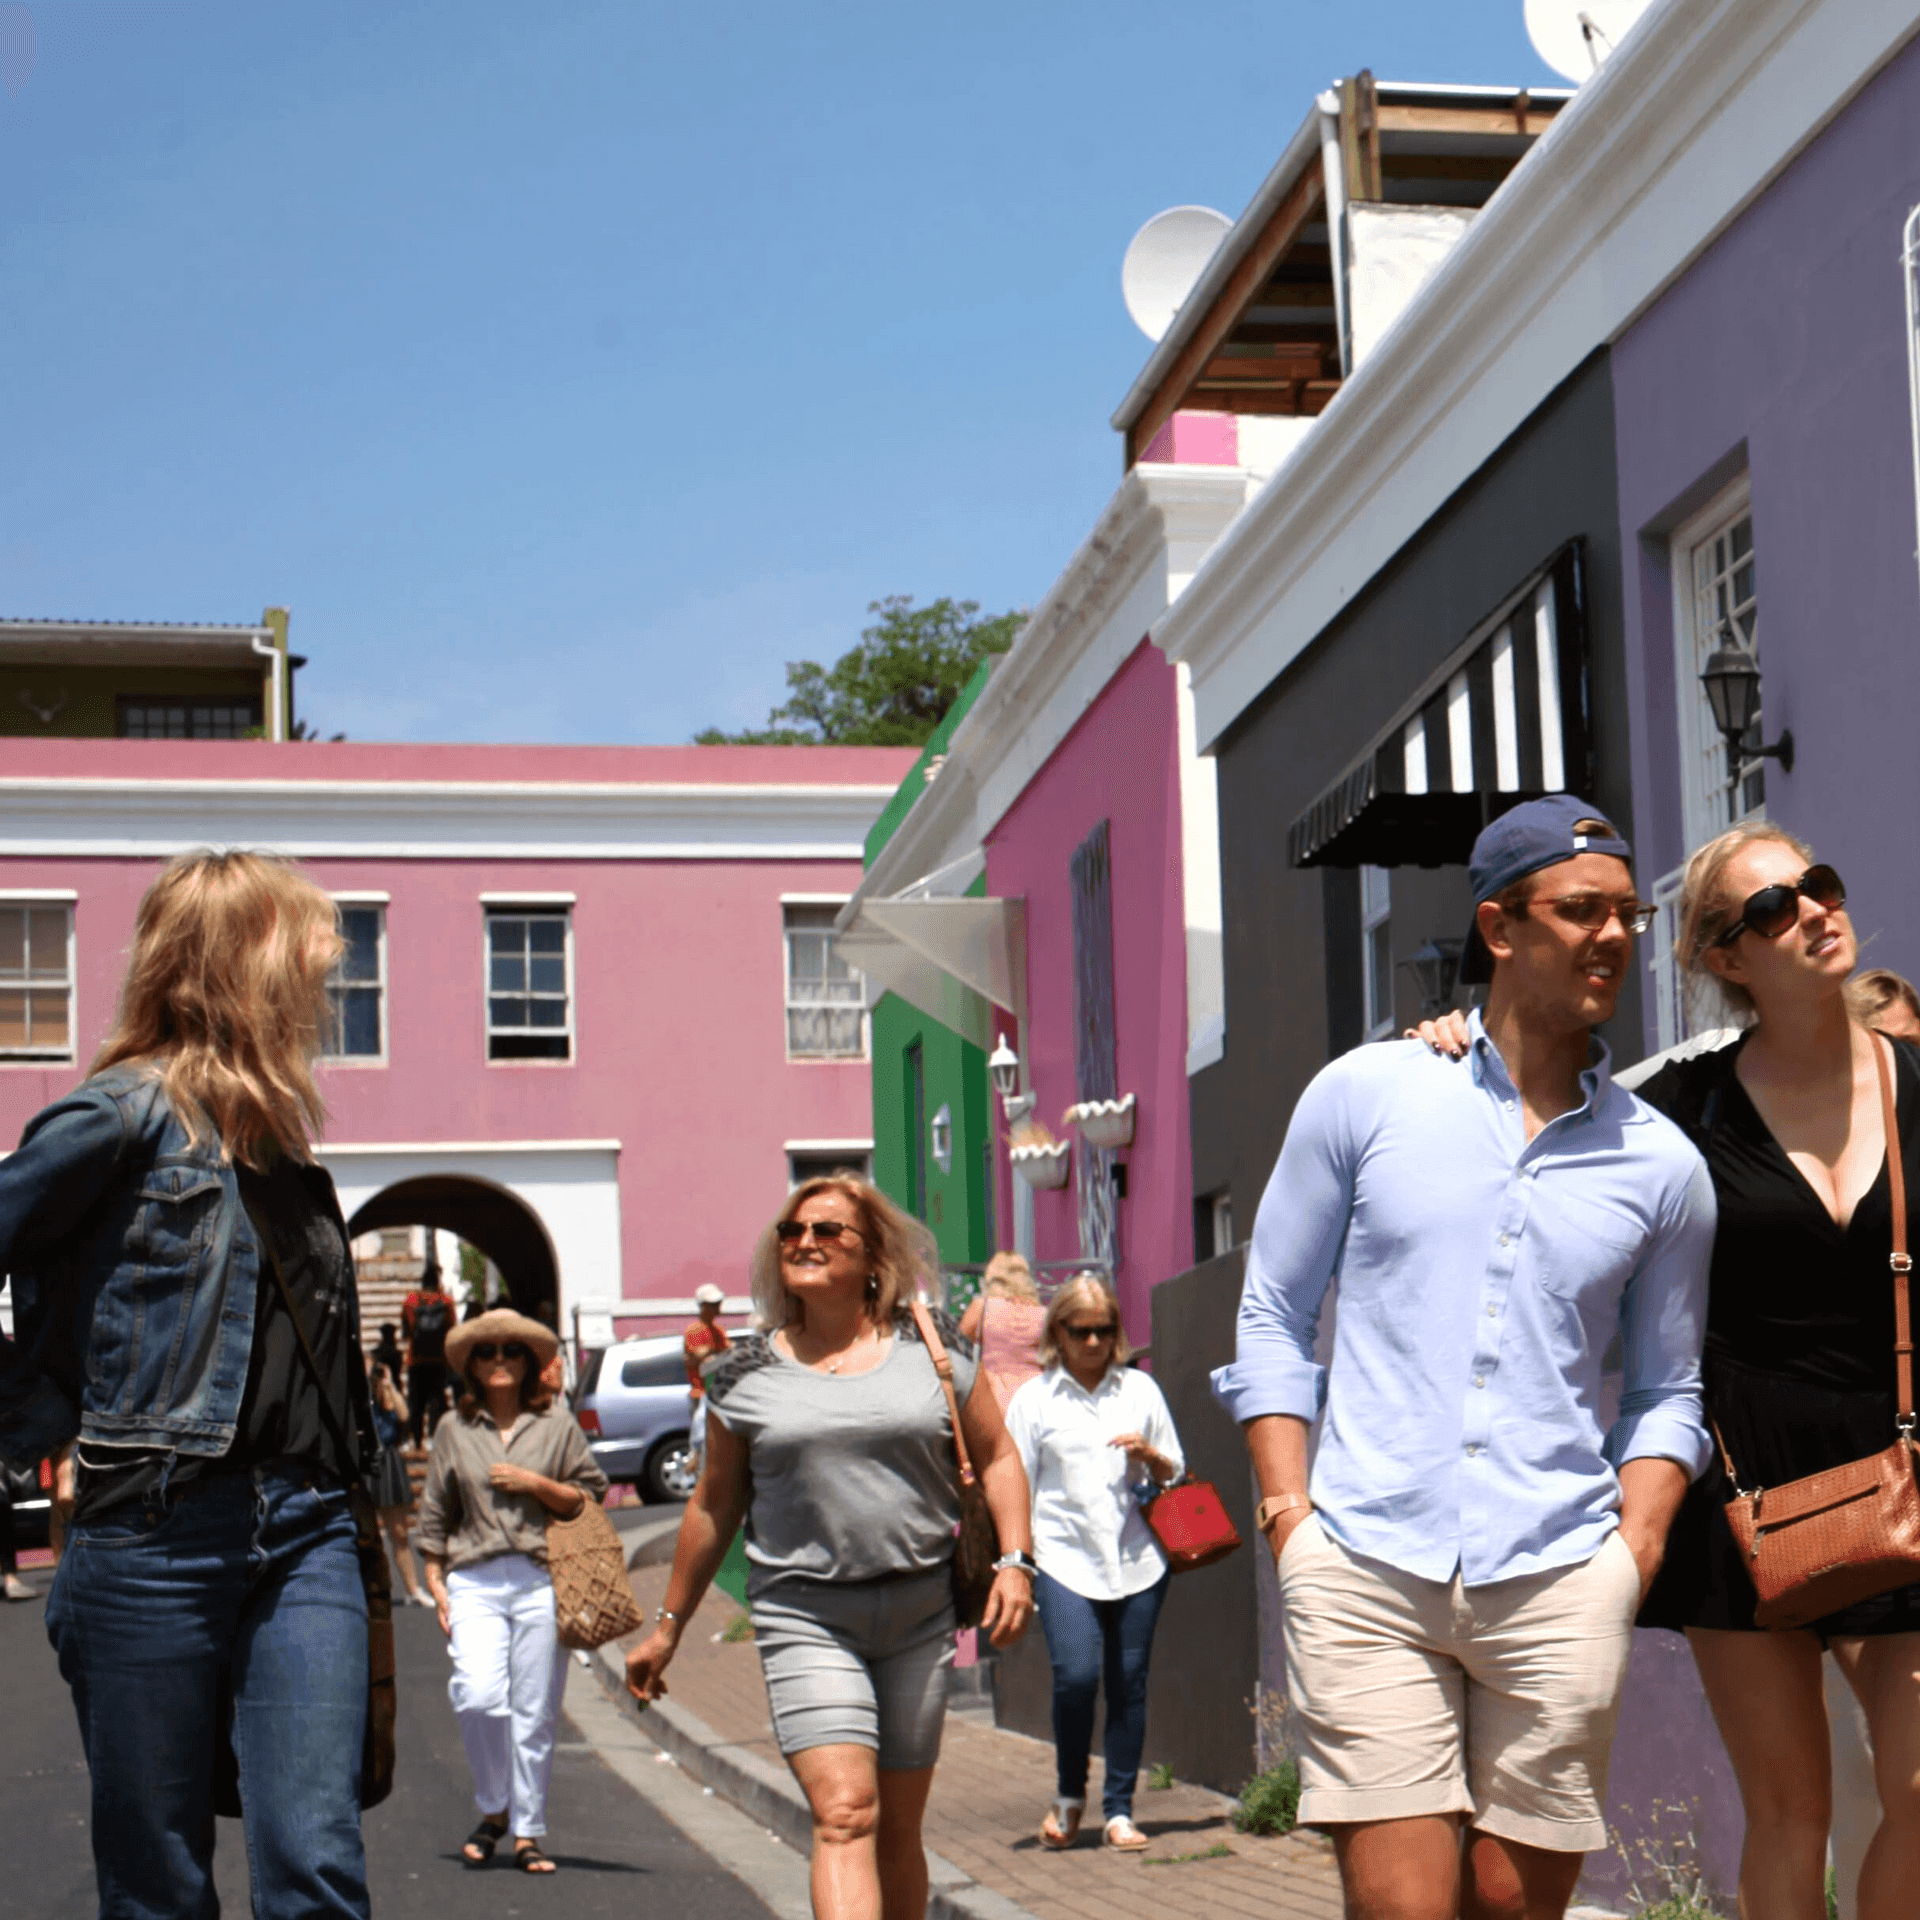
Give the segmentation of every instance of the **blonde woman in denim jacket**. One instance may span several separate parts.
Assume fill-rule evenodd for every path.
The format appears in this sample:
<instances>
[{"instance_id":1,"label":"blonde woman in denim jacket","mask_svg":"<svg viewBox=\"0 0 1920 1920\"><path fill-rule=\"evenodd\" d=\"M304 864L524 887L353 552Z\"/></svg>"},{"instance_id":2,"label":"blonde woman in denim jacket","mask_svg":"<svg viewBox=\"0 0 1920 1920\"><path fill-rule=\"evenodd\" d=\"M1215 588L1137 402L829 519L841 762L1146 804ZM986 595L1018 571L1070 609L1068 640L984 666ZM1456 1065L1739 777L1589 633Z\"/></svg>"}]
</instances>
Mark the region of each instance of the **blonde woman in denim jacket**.
<instances>
[{"instance_id":1,"label":"blonde woman in denim jacket","mask_svg":"<svg viewBox=\"0 0 1920 1920\"><path fill-rule=\"evenodd\" d=\"M30 1121L19 1149L0 1164L0 1258L15 1287L16 1339L0 1342L0 1455L26 1460L77 1437L75 1517L48 1606L47 1627L75 1701L91 1779L93 1845L102 1914L193 1919L219 1910L211 1879L215 1768L230 1743L244 1805L253 1912L260 1917L369 1914L359 1810L368 1631L346 1483L362 1470L370 1424L351 1259L332 1183L311 1156L321 1111L311 1072L326 1011L325 978L340 949L331 900L288 864L240 852L189 854L168 866L141 901L117 1022L85 1083ZM317 1366L308 1362L259 1236L268 1234Z\"/></svg>"}]
</instances>

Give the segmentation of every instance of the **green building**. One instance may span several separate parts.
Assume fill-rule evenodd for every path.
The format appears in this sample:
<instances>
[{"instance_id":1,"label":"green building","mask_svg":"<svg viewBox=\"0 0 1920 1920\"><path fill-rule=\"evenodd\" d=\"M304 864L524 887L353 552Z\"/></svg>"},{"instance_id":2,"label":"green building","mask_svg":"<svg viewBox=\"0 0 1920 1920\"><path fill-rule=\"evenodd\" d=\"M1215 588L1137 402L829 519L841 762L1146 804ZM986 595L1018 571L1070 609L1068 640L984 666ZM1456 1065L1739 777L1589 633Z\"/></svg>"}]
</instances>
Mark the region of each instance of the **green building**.
<instances>
[{"instance_id":1,"label":"green building","mask_svg":"<svg viewBox=\"0 0 1920 1920\"><path fill-rule=\"evenodd\" d=\"M928 1225L948 1266L978 1265L993 1251L993 1118L984 1050L897 994L888 990L871 1010L874 1178L878 1187ZM865 844L865 863L869 868L939 769L952 734L984 687L993 663L984 663L933 733L921 756L873 827ZM965 891L970 897L985 895L983 873ZM956 1301L970 1290L963 1282L951 1290Z\"/></svg>"}]
</instances>

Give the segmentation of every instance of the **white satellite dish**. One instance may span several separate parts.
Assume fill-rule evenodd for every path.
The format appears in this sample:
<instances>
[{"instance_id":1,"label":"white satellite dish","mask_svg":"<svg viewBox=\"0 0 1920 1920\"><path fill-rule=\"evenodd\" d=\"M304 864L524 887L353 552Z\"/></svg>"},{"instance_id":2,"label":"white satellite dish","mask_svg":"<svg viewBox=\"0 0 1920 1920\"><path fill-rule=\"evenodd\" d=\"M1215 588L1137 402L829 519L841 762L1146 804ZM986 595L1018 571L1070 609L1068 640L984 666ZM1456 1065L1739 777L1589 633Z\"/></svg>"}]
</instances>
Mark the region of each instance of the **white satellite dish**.
<instances>
[{"instance_id":1,"label":"white satellite dish","mask_svg":"<svg viewBox=\"0 0 1920 1920\"><path fill-rule=\"evenodd\" d=\"M1131 240L1122 264L1122 292L1130 317L1151 340L1159 341L1233 224L1225 214L1203 206L1191 205L1169 208L1146 221Z\"/></svg>"},{"instance_id":2,"label":"white satellite dish","mask_svg":"<svg viewBox=\"0 0 1920 1920\"><path fill-rule=\"evenodd\" d=\"M1534 48L1547 65L1576 85L1590 78L1648 6L1650 0L1525 0L1524 14L1527 31Z\"/></svg>"}]
</instances>

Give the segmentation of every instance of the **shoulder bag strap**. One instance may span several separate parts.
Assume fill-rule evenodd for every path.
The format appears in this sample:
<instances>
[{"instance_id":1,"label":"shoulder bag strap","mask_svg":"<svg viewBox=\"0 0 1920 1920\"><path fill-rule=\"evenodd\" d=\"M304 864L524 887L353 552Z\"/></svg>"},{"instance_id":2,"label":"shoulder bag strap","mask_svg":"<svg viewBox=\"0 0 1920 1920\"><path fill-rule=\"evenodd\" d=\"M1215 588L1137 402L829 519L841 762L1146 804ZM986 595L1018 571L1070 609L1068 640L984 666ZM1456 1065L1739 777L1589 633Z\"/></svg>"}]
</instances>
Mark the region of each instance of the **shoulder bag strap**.
<instances>
[{"instance_id":1,"label":"shoulder bag strap","mask_svg":"<svg viewBox=\"0 0 1920 1920\"><path fill-rule=\"evenodd\" d=\"M952 1364L931 1315L923 1304L916 1299L911 1304L911 1312L931 1358L947 1401L958 1463L960 1482L963 1491L972 1487L976 1477L970 1461L963 1430L959 1404L954 1390Z\"/></svg>"},{"instance_id":2,"label":"shoulder bag strap","mask_svg":"<svg viewBox=\"0 0 1920 1920\"><path fill-rule=\"evenodd\" d=\"M1892 1046L1876 1033L1871 1036L1879 1078L1889 1176L1892 1223L1892 1251L1889 1258L1895 1286L1898 1425L1902 1434L1910 1434L1915 1424L1911 1314L1909 1293L1912 1264L1907 1245L1907 1217L1902 1144L1899 1133L1893 1079L1888 1060Z\"/></svg>"},{"instance_id":3,"label":"shoulder bag strap","mask_svg":"<svg viewBox=\"0 0 1920 1920\"><path fill-rule=\"evenodd\" d=\"M326 1382L285 1275L269 1228L249 1200L241 1200L295 1331L298 1346L315 1381L323 1420L355 1484L365 1485L365 1476L359 1448L348 1440L330 1400Z\"/></svg>"}]
</instances>

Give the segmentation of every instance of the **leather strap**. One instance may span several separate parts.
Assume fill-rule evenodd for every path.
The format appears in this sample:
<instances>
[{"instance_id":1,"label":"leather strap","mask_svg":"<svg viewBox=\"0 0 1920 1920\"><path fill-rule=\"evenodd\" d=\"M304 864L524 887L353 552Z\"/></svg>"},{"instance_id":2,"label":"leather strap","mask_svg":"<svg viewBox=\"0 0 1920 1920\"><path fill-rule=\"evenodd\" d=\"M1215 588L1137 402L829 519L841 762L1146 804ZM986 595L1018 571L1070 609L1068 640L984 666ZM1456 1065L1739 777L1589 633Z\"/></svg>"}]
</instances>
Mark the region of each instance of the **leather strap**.
<instances>
[{"instance_id":1,"label":"leather strap","mask_svg":"<svg viewBox=\"0 0 1920 1920\"><path fill-rule=\"evenodd\" d=\"M973 1486L976 1478L966 1446L958 1400L954 1390L952 1364L931 1315L923 1304L916 1298L911 1304L911 1312L919 1332L932 1360L948 1405L958 1464L960 1482L963 1492Z\"/></svg>"},{"instance_id":2,"label":"leather strap","mask_svg":"<svg viewBox=\"0 0 1920 1920\"><path fill-rule=\"evenodd\" d=\"M1877 1033L1871 1035L1879 1078L1889 1174L1892 1221L1892 1250L1889 1264L1894 1275L1896 1318L1896 1356L1899 1424L1903 1432L1914 1424L1913 1351L1909 1278L1913 1264L1907 1246L1907 1216L1902 1145L1899 1137L1893 1080L1888 1061L1891 1044Z\"/></svg>"}]
</instances>

